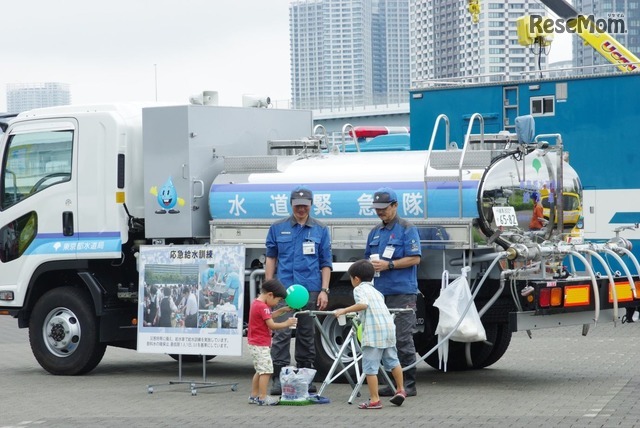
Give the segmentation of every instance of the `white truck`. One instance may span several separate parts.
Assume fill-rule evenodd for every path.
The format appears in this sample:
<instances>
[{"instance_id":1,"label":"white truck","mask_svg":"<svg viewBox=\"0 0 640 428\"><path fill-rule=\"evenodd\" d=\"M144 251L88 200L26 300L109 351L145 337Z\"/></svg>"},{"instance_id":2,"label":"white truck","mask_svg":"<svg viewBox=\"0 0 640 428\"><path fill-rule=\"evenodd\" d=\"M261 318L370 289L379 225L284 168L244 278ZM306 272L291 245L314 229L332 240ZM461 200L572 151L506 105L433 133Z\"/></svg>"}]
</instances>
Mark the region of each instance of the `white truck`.
<instances>
[{"instance_id":1,"label":"white truck","mask_svg":"<svg viewBox=\"0 0 640 428\"><path fill-rule=\"evenodd\" d=\"M600 244L569 242L561 217L539 232L526 231L532 209L530 194L545 188L550 191L551 213L562 212L562 192L581 194L579 175L563 159L560 134L533 139L506 133L467 135L462 149L447 141L445 150L432 149L442 117L436 123L428 151L343 153L338 146L325 148L323 136L311 135L312 119L309 111L186 105L180 106L103 105L56 107L22 113L12 121L1 140L2 166L0 205L0 313L17 318L20 327L28 328L32 352L42 367L53 374L74 375L90 372L100 361L107 345L136 348L138 276L136 257L141 244L241 243L246 246L245 280L251 297L262 276L266 230L274 220L290 213L286 197L293 186L304 183L314 191L313 216L326 223L331 232L334 261L329 309L341 306L351 299L351 288L344 274L350 262L363 257L367 233L378 220L370 205L373 192L384 184L395 188L400 198L399 214L419 227L424 252L419 270L418 324L415 335L416 348L431 366L438 367L435 330L439 312L431 305L439 293L444 270L453 278L468 266L474 295L488 337L485 342L450 344L448 370L486 367L499 360L508 347L512 332L568 325L584 325L618 321L618 306L631 305L638 298L636 277L626 265L638 265L621 236ZM332 317L325 317L317 337L316 369L327 373L347 331ZM621 261L625 271L617 275L606 266L594 269L602 253ZM579 261L568 271L561 263L569 258Z\"/></svg>"}]
</instances>

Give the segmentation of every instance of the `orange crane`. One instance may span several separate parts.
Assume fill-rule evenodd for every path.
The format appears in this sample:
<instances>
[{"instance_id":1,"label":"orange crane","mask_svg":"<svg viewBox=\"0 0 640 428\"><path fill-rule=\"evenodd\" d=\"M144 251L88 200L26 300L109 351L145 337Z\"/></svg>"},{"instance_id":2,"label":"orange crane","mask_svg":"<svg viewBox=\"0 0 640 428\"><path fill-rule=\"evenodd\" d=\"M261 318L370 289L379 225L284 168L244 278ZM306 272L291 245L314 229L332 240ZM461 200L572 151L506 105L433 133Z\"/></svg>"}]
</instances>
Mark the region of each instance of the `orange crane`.
<instances>
[{"instance_id":1,"label":"orange crane","mask_svg":"<svg viewBox=\"0 0 640 428\"><path fill-rule=\"evenodd\" d=\"M629 72L636 71L640 65L640 59L631 52L610 34L597 26L591 16L582 15L570 4L564 0L540 0L545 6L556 14L565 23L560 27L574 32L599 53L623 72ZM529 45L536 43L543 45L548 45L553 29L558 27L559 23L555 22L549 18L545 19L543 23L538 22L533 29L531 17L525 16L518 19L518 28L520 44Z\"/></svg>"}]
</instances>

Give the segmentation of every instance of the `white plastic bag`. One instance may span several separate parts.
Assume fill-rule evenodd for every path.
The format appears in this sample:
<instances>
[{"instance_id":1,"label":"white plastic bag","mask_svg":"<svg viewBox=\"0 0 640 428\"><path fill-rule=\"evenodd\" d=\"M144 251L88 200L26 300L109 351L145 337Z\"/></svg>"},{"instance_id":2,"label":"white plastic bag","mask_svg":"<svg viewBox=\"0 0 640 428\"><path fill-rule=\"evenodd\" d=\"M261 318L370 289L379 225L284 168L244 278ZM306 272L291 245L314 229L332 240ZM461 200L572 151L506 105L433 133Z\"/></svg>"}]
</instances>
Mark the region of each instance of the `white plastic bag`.
<instances>
[{"instance_id":1,"label":"white plastic bag","mask_svg":"<svg viewBox=\"0 0 640 428\"><path fill-rule=\"evenodd\" d=\"M282 367L280 374L282 393L281 399L289 401L303 401L307 400L309 396L308 391L308 387L312 382L316 373L316 369L306 368L298 368L291 366Z\"/></svg>"},{"instance_id":2,"label":"white plastic bag","mask_svg":"<svg viewBox=\"0 0 640 428\"><path fill-rule=\"evenodd\" d=\"M453 330L471 299L471 295L465 273L464 273L445 288L441 290L440 296L434 301L434 306L439 309L439 321L435 333L443 338ZM456 330L449 339L460 342L476 342L486 340L486 333L481 321L476 307L473 301L468 312Z\"/></svg>"}]
</instances>

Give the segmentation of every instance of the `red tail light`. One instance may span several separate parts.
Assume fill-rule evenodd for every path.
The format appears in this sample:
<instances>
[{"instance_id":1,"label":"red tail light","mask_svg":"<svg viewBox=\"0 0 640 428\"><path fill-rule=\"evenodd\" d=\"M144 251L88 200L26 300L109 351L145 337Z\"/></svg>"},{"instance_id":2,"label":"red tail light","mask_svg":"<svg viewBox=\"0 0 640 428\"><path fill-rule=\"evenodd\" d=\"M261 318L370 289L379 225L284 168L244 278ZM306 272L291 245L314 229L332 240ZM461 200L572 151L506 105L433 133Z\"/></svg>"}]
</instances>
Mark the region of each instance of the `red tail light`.
<instances>
[{"instance_id":1,"label":"red tail light","mask_svg":"<svg viewBox=\"0 0 640 428\"><path fill-rule=\"evenodd\" d=\"M550 305L551 293L551 289L549 288L541 288L539 294L539 302L538 302L540 307L549 307Z\"/></svg>"}]
</instances>

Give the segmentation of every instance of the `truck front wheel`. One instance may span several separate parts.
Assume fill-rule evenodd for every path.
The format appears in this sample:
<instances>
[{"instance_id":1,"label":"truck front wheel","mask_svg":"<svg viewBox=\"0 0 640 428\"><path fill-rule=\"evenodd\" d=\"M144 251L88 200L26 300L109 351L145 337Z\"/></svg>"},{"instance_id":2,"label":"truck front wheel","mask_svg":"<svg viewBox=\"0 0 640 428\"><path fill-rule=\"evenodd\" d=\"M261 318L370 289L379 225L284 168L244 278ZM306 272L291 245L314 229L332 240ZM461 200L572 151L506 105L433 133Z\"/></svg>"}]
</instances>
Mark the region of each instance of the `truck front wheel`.
<instances>
[{"instance_id":1,"label":"truck front wheel","mask_svg":"<svg viewBox=\"0 0 640 428\"><path fill-rule=\"evenodd\" d=\"M40 365L48 372L55 375L79 375L84 374L94 369L101 360L107 346L99 342L97 318L94 313L89 295L86 291L70 287L60 287L46 293L35 303L29 324L29 338L33 354Z\"/></svg>"}]
</instances>

